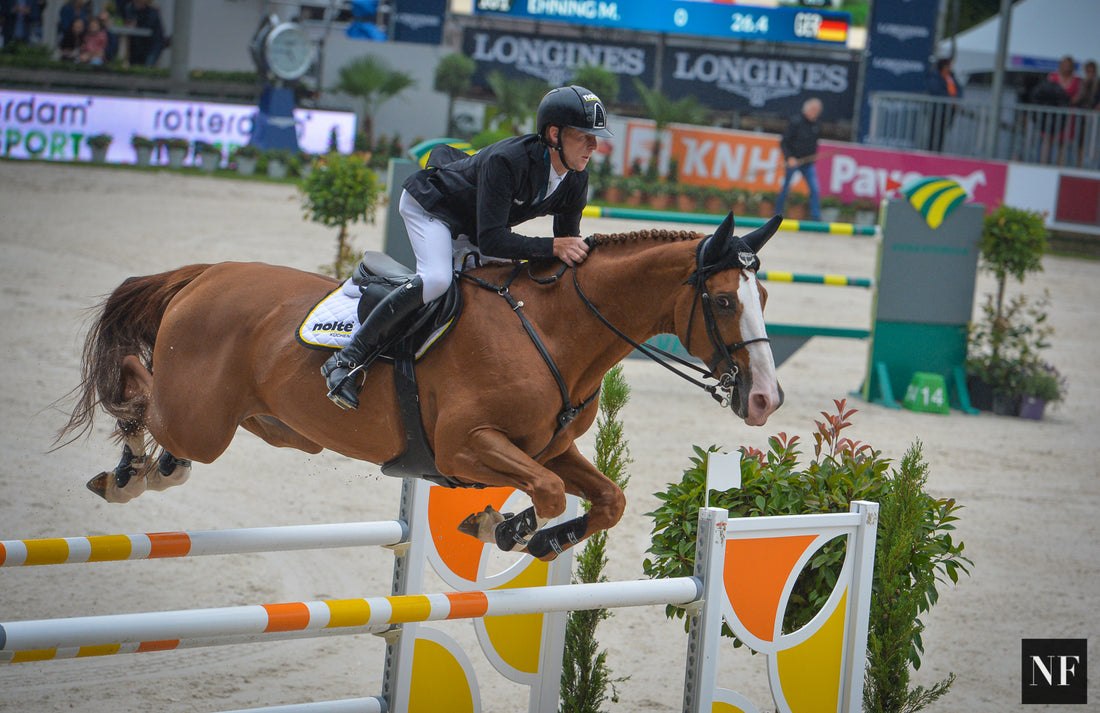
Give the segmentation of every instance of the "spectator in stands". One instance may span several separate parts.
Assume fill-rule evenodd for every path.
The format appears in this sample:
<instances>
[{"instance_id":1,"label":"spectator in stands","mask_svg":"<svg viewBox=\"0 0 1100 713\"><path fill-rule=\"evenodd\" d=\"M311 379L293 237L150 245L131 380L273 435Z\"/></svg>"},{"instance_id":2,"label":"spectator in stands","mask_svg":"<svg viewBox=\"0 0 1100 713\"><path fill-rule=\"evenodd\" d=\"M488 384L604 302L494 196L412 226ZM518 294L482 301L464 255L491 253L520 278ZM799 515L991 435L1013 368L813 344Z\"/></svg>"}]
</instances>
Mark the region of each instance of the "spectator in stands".
<instances>
[{"instance_id":1,"label":"spectator in stands","mask_svg":"<svg viewBox=\"0 0 1100 713\"><path fill-rule=\"evenodd\" d=\"M105 53L105 62L109 62L117 56L119 45L119 37L113 30L116 24L115 15L114 17L106 6L96 16L100 24L106 32L108 37L107 47Z\"/></svg>"},{"instance_id":2,"label":"spectator in stands","mask_svg":"<svg viewBox=\"0 0 1100 713\"><path fill-rule=\"evenodd\" d=\"M1094 60L1089 60L1084 65L1084 76L1082 80L1081 87L1077 100L1074 104L1077 108L1086 109L1095 109L1100 107L1100 78L1097 73L1097 62Z\"/></svg>"},{"instance_id":3,"label":"spectator in stands","mask_svg":"<svg viewBox=\"0 0 1100 713\"><path fill-rule=\"evenodd\" d=\"M41 41L42 29L42 10L45 4L45 0L0 0L0 24L2 28L3 46L9 51L19 44L36 44Z\"/></svg>"},{"instance_id":4,"label":"spectator in stands","mask_svg":"<svg viewBox=\"0 0 1100 713\"><path fill-rule=\"evenodd\" d=\"M927 83L928 93L932 96L950 99L961 99L963 93L962 86L953 72L952 65L953 59L949 57L937 60L934 71L930 76ZM936 103L931 107L932 113L928 150L938 152L942 151L944 139L953 122L956 108L952 103Z\"/></svg>"},{"instance_id":5,"label":"spectator in stands","mask_svg":"<svg viewBox=\"0 0 1100 713\"><path fill-rule=\"evenodd\" d=\"M81 19L86 27L88 22L94 14L89 0L67 0L59 9L57 29L57 37L60 38L70 29L75 19Z\"/></svg>"},{"instance_id":6,"label":"spectator in stands","mask_svg":"<svg viewBox=\"0 0 1100 713\"><path fill-rule=\"evenodd\" d=\"M138 28L148 29L152 34L145 36L133 36L129 43L129 62L131 66L140 66L153 67L157 62L162 51L166 45L163 25L159 9L147 0L132 0L124 17L127 25Z\"/></svg>"},{"instance_id":7,"label":"spectator in stands","mask_svg":"<svg viewBox=\"0 0 1100 713\"><path fill-rule=\"evenodd\" d=\"M109 38L108 34L98 17L93 17L89 22L82 40L78 61L94 65L102 65L105 61Z\"/></svg>"},{"instance_id":8,"label":"spectator in stands","mask_svg":"<svg viewBox=\"0 0 1100 713\"><path fill-rule=\"evenodd\" d=\"M1054 142L1051 146L1050 155L1052 163L1056 160L1059 165L1073 158L1066 155L1067 147L1071 148L1075 144L1074 135L1078 130L1073 116L1058 115L1054 117L1054 131L1050 132L1050 138ZM1076 64L1072 56L1066 55L1060 61L1057 70L1047 76L1048 81L1059 86L1065 93L1068 98L1066 106L1074 107L1080 99L1082 88L1082 81L1075 71ZM1055 146L1057 150L1057 159L1055 159Z\"/></svg>"},{"instance_id":9,"label":"spectator in stands","mask_svg":"<svg viewBox=\"0 0 1100 713\"><path fill-rule=\"evenodd\" d=\"M811 216L814 221L821 221L819 185L815 164L818 150L819 127L817 122L823 108L822 102L816 98L809 98L803 104L800 114L791 119L779 143L785 160L786 170L783 186L776 200L776 213L782 213L790 185L796 173L801 173L807 184L810 195L810 208Z\"/></svg>"},{"instance_id":10,"label":"spectator in stands","mask_svg":"<svg viewBox=\"0 0 1100 713\"><path fill-rule=\"evenodd\" d=\"M85 32L85 21L81 18L77 16L70 24L68 28L62 36L59 43L60 58L63 60L74 61L79 61L80 52L82 45Z\"/></svg>"}]
</instances>

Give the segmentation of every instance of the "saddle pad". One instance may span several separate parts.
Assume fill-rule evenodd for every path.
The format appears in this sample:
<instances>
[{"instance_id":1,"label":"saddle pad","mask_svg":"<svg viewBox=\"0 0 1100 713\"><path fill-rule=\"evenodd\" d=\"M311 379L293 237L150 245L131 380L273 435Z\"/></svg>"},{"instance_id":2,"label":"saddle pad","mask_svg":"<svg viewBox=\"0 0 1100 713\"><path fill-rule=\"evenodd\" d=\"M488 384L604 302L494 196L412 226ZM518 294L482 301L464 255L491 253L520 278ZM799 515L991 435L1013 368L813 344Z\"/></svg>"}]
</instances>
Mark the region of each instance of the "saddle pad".
<instances>
[{"instance_id":1,"label":"saddle pad","mask_svg":"<svg viewBox=\"0 0 1100 713\"><path fill-rule=\"evenodd\" d=\"M349 278L320 301L307 315L299 327L297 335L299 340L308 347L319 349L339 349L347 345L360 325L358 314L358 307L361 294L360 289Z\"/></svg>"},{"instance_id":2,"label":"saddle pad","mask_svg":"<svg viewBox=\"0 0 1100 713\"><path fill-rule=\"evenodd\" d=\"M362 294L359 286L354 283L353 278L349 278L336 289L327 295L309 311L297 330L297 338L305 346L317 350L340 349L347 345L360 326L358 311ZM442 305L446 313L441 324L432 324L424 319L419 322L414 318L409 337L420 346L413 351L414 359L419 360L454 323L458 310L453 308L458 285L452 283L450 305ZM388 349L382 353L383 358L392 359L394 354ZM430 311L425 319L433 316Z\"/></svg>"}]
</instances>

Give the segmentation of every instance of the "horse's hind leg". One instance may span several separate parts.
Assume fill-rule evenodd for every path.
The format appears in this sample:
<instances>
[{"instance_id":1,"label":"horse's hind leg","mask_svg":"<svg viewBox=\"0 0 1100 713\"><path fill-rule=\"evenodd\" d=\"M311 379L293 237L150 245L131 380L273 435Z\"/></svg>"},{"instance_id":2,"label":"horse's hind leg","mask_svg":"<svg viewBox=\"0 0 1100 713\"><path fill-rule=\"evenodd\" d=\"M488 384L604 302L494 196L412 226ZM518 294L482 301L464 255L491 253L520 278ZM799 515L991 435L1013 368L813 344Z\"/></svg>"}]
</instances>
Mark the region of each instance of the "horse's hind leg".
<instances>
[{"instance_id":1,"label":"horse's hind leg","mask_svg":"<svg viewBox=\"0 0 1100 713\"><path fill-rule=\"evenodd\" d=\"M117 430L122 434L123 448L121 460L114 470L102 472L88 481L87 488L109 502L116 503L124 503L142 494L147 486L146 474L150 467L149 458L145 451L145 429L139 424L131 422L126 423L119 421Z\"/></svg>"},{"instance_id":2,"label":"horse's hind leg","mask_svg":"<svg viewBox=\"0 0 1100 713\"><path fill-rule=\"evenodd\" d=\"M150 470L145 479L149 490L162 491L170 487L181 485L189 479L192 464L190 460L176 457L163 448L161 455L158 460L156 469Z\"/></svg>"}]
</instances>

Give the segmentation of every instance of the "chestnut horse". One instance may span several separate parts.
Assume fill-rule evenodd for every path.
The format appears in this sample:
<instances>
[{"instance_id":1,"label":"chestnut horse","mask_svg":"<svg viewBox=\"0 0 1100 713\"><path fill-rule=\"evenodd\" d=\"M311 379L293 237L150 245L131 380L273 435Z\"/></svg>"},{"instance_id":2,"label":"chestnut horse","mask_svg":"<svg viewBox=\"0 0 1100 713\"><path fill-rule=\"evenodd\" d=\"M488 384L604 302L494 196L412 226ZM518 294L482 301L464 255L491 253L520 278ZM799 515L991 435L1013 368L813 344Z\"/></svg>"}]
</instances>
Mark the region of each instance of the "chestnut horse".
<instances>
[{"instance_id":1,"label":"chestnut horse","mask_svg":"<svg viewBox=\"0 0 1100 713\"><path fill-rule=\"evenodd\" d=\"M416 363L422 421L439 472L461 485L510 486L529 495L534 508L508 521L496 512L474 514L469 533L508 550L518 545L545 559L620 520L625 504L623 492L581 455L574 441L592 425L598 412L594 402L605 374L643 341L660 333L674 334L707 368L698 371L721 382L706 388L749 425L762 426L782 401L762 314L767 293L756 279L757 252L779 225L780 217L741 239L733 236L732 212L714 235L658 230L592 237L589 258L569 274L561 264L489 265L470 271L461 286L464 310L451 331ZM319 369L327 353L304 348L294 336L301 319L338 283L325 276L255 262L188 266L156 275L129 278L108 297L86 340L76 406L62 435L87 431L97 405L118 420L116 435L125 445L123 461L113 473L101 473L88 486L110 501L125 502L147 488L160 489L187 479L191 460L211 463L228 447L239 425L271 444L317 453L325 449L381 465L404 453L407 442L390 364L378 362L366 374L361 408L343 411L329 401ZM538 548L530 536L564 511L567 492L590 502L586 516L542 531ZM516 311L533 324L550 359L541 354ZM500 521L509 522L515 541L500 542ZM145 454L146 445L163 448L159 464ZM576 418L560 419L566 397ZM546 366L556 363L559 379ZM519 276L503 289L511 273Z\"/></svg>"}]
</instances>

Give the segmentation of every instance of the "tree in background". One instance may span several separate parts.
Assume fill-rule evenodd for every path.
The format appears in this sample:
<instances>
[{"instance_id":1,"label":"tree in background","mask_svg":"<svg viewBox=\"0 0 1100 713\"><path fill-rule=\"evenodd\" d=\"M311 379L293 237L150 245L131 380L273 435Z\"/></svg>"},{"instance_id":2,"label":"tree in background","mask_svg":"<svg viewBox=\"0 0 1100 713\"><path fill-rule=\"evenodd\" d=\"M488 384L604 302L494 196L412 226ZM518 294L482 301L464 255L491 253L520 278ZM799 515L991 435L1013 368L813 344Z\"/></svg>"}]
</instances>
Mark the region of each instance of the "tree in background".
<instances>
[{"instance_id":1,"label":"tree in background","mask_svg":"<svg viewBox=\"0 0 1100 713\"><path fill-rule=\"evenodd\" d=\"M370 169L366 157L356 154L346 155L335 152L330 152L318 160L314 168L300 183L300 190L303 195L303 209L307 218L327 226L339 228L336 253L332 274L340 280L350 274L360 257L350 249L347 238L347 224L361 220L372 221L382 192L375 173Z\"/></svg>"},{"instance_id":2,"label":"tree in background","mask_svg":"<svg viewBox=\"0 0 1100 713\"><path fill-rule=\"evenodd\" d=\"M539 102L550 88L546 82L535 79L507 79L499 70L488 74L487 80L496 100L492 116L486 116L489 122L497 122L494 128L507 129L513 135L522 134L524 124L535 115Z\"/></svg>"},{"instance_id":3,"label":"tree in background","mask_svg":"<svg viewBox=\"0 0 1100 713\"><path fill-rule=\"evenodd\" d=\"M644 105L646 117L656 123L656 134L649 163L649 172L656 175L661 146L661 137L664 130L670 123L705 124L706 109L695 96L687 96L675 101L659 91L651 89L635 78L634 85Z\"/></svg>"},{"instance_id":4,"label":"tree in background","mask_svg":"<svg viewBox=\"0 0 1100 713\"><path fill-rule=\"evenodd\" d=\"M381 58L371 55L363 55L340 68L338 81L332 90L342 93L359 100L362 110L362 131L367 146L374 146L373 127L373 116L383 104L406 89L416 84L414 78L408 73L393 69Z\"/></svg>"},{"instance_id":5,"label":"tree in background","mask_svg":"<svg viewBox=\"0 0 1100 713\"><path fill-rule=\"evenodd\" d=\"M466 92L471 87L471 79L476 69L476 64L473 59L459 53L453 53L443 57L437 66L435 71L433 89L448 95L447 124L446 132L448 136L454 136L454 107L455 97Z\"/></svg>"},{"instance_id":6,"label":"tree in background","mask_svg":"<svg viewBox=\"0 0 1100 713\"><path fill-rule=\"evenodd\" d=\"M571 83L582 86L596 94L606 106L618 102L620 91L620 81L617 75L603 66L586 64L575 69Z\"/></svg>"}]
</instances>

